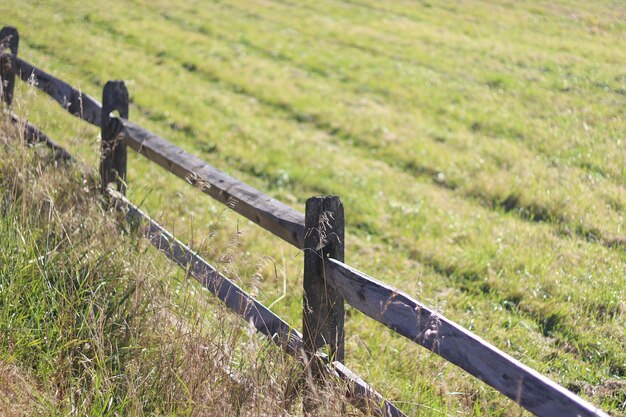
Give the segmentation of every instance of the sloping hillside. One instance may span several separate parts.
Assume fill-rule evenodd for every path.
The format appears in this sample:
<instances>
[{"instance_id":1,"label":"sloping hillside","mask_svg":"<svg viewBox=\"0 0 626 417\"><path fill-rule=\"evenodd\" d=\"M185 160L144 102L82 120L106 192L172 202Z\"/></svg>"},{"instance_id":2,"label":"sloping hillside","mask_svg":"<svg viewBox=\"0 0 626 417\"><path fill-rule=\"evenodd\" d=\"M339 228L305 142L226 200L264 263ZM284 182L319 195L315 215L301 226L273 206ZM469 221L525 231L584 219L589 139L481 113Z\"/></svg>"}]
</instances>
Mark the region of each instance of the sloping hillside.
<instances>
[{"instance_id":1,"label":"sloping hillside","mask_svg":"<svg viewBox=\"0 0 626 417\"><path fill-rule=\"evenodd\" d=\"M104 212L99 194L99 183L91 170L86 173L80 166L55 164L46 148L23 148L20 130L13 127L0 114L0 197L3 203L0 218L0 410L1 416L94 416L147 415L208 416L241 415L247 416L300 414L298 387L303 368L294 360L248 330L246 324L214 302L209 293L200 289L158 254L143 244L140 235L124 228L114 212ZM320 415L336 415L345 405L341 395L322 389L318 392L321 404Z\"/></svg>"},{"instance_id":2,"label":"sloping hillside","mask_svg":"<svg viewBox=\"0 0 626 417\"><path fill-rule=\"evenodd\" d=\"M20 55L97 97L107 79L126 79L132 99L129 117L233 175L302 210L306 198L319 193L340 194L346 208L348 262L412 294L520 360L617 415L626 414L626 304L626 144L625 113L626 95L625 8L620 2L459 2L443 5L425 2L324 1L320 2L173 2L168 1L108 1L106 14L99 5L75 1L10 1L0 4L3 23L17 26L22 34ZM188 239L293 324L300 323L302 256L133 155L129 160L129 195L179 234ZM348 364L412 414L464 412L479 415L517 415L520 410L480 383L348 310ZM51 136L93 167L98 159L97 131L72 119L24 86L17 96L17 111L46 126Z\"/></svg>"}]
</instances>

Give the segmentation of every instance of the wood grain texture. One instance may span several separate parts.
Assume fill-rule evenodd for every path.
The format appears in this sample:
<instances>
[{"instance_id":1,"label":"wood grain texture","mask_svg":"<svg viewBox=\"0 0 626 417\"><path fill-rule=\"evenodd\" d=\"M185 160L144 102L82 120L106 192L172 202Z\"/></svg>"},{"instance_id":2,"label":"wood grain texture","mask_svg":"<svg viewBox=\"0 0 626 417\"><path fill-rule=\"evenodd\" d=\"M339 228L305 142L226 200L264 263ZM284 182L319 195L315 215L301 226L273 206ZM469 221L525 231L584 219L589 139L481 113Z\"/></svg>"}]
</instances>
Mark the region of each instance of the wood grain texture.
<instances>
[{"instance_id":1,"label":"wood grain texture","mask_svg":"<svg viewBox=\"0 0 626 417\"><path fill-rule=\"evenodd\" d=\"M230 176L145 129L127 120L121 119L124 129L124 137L127 145L146 157L232 209L282 239L300 249L304 248L304 215L288 206L264 194L258 190Z\"/></svg>"},{"instance_id":2,"label":"wood grain texture","mask_svg":"<svg viewBox=\"0 0 626 417\"><path fill-rule=\"evenodd\" d=\"M305 352L310 355L314 354L325 345L329 346L333 360L344 361L344 311L343 298L327 285L324 276L324 259L329 256L343 261L344 257L344 212L342 204L338 196L319 196L308 199L306 204L305 223L306 234L305 240L303 280L303 335Z\"/></svg>"},{"instance_id":3,"label":"wood grain texture","mask_svg":"<svg viewBox=\"0 0 626 417\"><path fill-rule=\"evenodd\" d=\"M401 291L376 280L334 259L328 259L326 263L327 280L344 297L347 302L365 314L411 340L427 348L491 386L539 417L566 416L590 417L594 416L609 417L606 413L508 355L457 324L447 319Z\"/></svg>"},{"instance_id":4,"label":"wood grain texture","mask_svg":"<svg viewBox=\"0 0 626 417\"><path fill-rule=\"evenodd\" d=\"M10 26L4 26L0 31L0 53L5 49L9 49L13 55L17 55L19 46L19 34L18 30L14 27Z\"/></svg>"},{"instance_id":5,"label":"wood grain texture","mask_svg":"<svg viewBox=\"0 0 626 417\"><path fill-rule=\"evenodd\" d=\"M46 93L60 104L66 110L73 115L82 119L96 126L101 127L101 104L94 98L74 88L65 82L35 67L29 63L11 54L1 53L0 60L6 60L9 64L12 72L19 76L24 81L30 83Z\"/></svg>"},{"instance_id":6,"label":"wood grain texture","mask_svg":"<svg viewBox=\"0 0 626 417\"><path fill-rule=\"evenodd\" d=\"M121 118L128 119L129 113L129 95L127 90L123 81L116 80L114 81L108 81L103 89L103 97L101 121L101 153L100 164L101 184L102 192L104 193L109 183L114 181L119 192L125 194L127 170L127 152L126 145L119 134L123 128L118 117L111 117L111 112L118 111Z\"/></svg>"},{"instance_id":7,"label":"wood grain texture","mask_svg":"<svg viewBox=\"0 0 626 417\"><path fill-rule=\"evenodd\" d=\"M344 211L339 196L318 196L307 199L305 215L305 239L303 281L303 308L302 321L304 354L312 360L306 360L314 383L324 380L324 364L314 358L318 352L326 346L332 361L344 361L344 309L343 298L331 287L327 285L324 275L324 260L328 255L343 261L344 255ZM305 391L303 401L305 415L313 415L319 403L314 396L306 395L310 392Z\"/></svg>"}]
</instances>

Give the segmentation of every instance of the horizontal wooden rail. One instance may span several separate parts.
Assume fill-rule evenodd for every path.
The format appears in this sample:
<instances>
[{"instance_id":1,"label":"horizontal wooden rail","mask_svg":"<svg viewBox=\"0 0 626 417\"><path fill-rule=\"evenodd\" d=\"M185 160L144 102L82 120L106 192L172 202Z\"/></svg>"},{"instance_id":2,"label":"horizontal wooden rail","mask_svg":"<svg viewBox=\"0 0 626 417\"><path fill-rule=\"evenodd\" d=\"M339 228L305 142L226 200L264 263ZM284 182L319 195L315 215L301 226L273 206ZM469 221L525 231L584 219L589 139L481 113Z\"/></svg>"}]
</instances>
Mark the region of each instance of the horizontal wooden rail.
<instances>
[{"instance_id":1,"label":"horizontal wooden rail","mask_svg":"<svg viewBox=\"0 0 626 417\"><path fill-rule=\"evenodd\" d=\"M31 84L45 92L60 104L66 110L73 115L82 119L96 126L100 127L101 123L101 113L102 105L94 98L80 91L63 81L47 73L18 57L8 53L1 53L0 60L8 60L14 72L24 81Z\"/></svg>"},{"instance_id":2,"label":"horizontal wooden rail","mask_svg":"<svg viewBox=\"0 0 626 417\"><path fill-rule=\"evenodd\" d=\"M194 185L199 185L204 192L291 244L300 249L304 248L304 215L254 188L229 176L198 158L143 128L124 119L120 119L123 125L126 144L162 167ZM92 97L74 88L65 82L47 73L16 56L3 52L0 57L9 60L15 73L23 80L30 83L45 92L59 103L71 114L97 126L102 126L102 104Z\"/></svg>"},{"instance_id":3,"label":"horizontal wooden rail","mask_svg":"<svg viewBox=\"0 0 626 417\"><path fill-rule=\"evenodd\" d=\"M230 207L235 211L301 250L304 246L304 215L298 211L213 167L199 158L186 152L177 146L139 126L127 120L121 119L123 127L124 142L130 147L147 158L195 186L218 201Z\"/></svg>"},{"instance_id":4,"label":"horizontal wooden rail","mask_svg":"<svg viewBox=\"0 0 626 417\"><path fill-rule=\"evenodd\" d=\"M606 413L488 343L476 335L432 310L403 292L376 280L334 259L327 259L325 266L328 283L344 297L345 301L365 314L400 334L430 350L488 384L538 416L547 417L559 416L600 417L609 417Z\"/></svg>"},{"instance_id":5,"label":"horizontal wooden rail","mask_svg":"<svg viewBox=\"0 0 626 417\"><path fill-rule=\"evenodd\" d=\"M118 207L126 211L128 219L132 222L143 222L146 226L143 234L153 245L181 267L221 300L232 310L254 326L257 331L265 335L288 353L303 359L302 334L291 327L282 319L226 277L219 273L216 269L147 215L120 193L109 188L108 193ZM348 384L348 397L352 399L355 406L368 413L386 417L399 417L406 416L394 405L385 399L358 376L340 362L328 363L328 359L324 354L319 354L320 359L326 364L326 370Z\"/></svg>"}]
</instances>

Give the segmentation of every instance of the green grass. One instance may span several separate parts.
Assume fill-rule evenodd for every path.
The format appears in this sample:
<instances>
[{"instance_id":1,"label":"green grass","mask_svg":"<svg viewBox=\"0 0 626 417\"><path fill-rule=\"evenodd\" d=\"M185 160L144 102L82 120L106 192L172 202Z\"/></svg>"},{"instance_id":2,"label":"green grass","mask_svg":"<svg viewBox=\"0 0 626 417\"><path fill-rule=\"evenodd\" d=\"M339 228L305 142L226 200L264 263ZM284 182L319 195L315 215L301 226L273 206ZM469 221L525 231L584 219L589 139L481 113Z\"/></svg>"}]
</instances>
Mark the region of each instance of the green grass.
<instances>
[{"instance_id":1,"label":"green grass","mask_svg":"<svg viewBox=\"0 0 626 417\"><path fill-rule=\"evenodd\" d=\"M238 178L301 210L307 197L325 192L340 195L347 210L347 263L410 293L509 353L617 415L625 415L626 336L625 321L626 208L625 61L626 10L619 2L461 2L445 5L422 2L237 2L108 1L106 15L98 5L81 2L9 2L0 6L4 21L21 29L21 56L98 98L107 79L126 79L132 99L130 118ZM139 157L129 157L129 195L213 260L237 260L237 268L222 266L262 299L296 326L300 323L302 254L228 212ZM388 397L399 401L409 414L460 413L480 415L513 415L520 411L491 390L418 347L409 344L349 309L347 362ZM20 107L24 86L17 95L17 108L88 164L95 166L98 156L97 131L70 118L39 95ZM228 257L219 252L239 232Z\"/></svg>"},{"instance_id":2,"label":"green grass","mask_svg":"<svg viewBox=\"0 0 626 417\"><path fill-rule=\"evenodd\" d=\"M3 152L0 169L0 416L152 416L157 415L196 416L283 414L301 409L297 388L303 370L299 363L256 334L237 316L230 314L203 289L149 246L138 233L131 232L114 210L105 210L99 191L98 179L93 170L85 172L75 165L55 165L45 147L25 150L19 133L0 114L0 146ZM320 414L338 414L346 401L330 390L341 390L341 383L319 390Z\"/></svg>"}]
</instances>

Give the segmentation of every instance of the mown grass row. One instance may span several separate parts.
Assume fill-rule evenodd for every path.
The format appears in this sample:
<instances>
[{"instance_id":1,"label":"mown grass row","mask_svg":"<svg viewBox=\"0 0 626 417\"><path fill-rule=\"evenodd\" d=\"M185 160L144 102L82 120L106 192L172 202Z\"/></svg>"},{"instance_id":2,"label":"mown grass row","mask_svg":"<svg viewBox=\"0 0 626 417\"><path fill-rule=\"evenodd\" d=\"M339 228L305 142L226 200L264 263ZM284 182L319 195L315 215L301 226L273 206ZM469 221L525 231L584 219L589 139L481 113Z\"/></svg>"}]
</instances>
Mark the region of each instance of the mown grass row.
<instances>
[{"instance_id":1,"label":"mown grass row","mask_svg":"<svg viewBox=\"0 0 626 417\"><path fill-rule=\"evenodd\" d=\"M109 16L101 16L92 6L68 4L7 9L19 27L33 27L23 39L22 55L96 95L106 79L131 79L131 118L242 179L301 209L307 196L318 193L340 193L346 205L349 232L348 261L371 274L417 295L489 340L572 388L607 386L622 377L625 369L623 319L623 250L618 241L623 232L623 152L620 143L620 76L609 42L620 34L620 23L605 13L598 24L608 28L596 38L587 35L560 10L539 6L508 11L496 5L491 18L480 4L456 12L439 7L396 10L392 14L370 7L329 2L321 7L280 3L267 8L252 4L189 5L179 6L111 3ZM505 404L441 363L431 369L398 357L394 349L428 357L372 325L356 337L361 320L355 319L349 332L354 366L367 372L395 398L443 410L448 399L470 409L485 410ZM245 225L246 241L231 252L246 265L239 273L248 284L260 270L260 296L268 304L289 293L273 307L295 324L300 318L299 260L294 252ZM222 212L149 165L131 159L130 190L150 208L177 222L177 229L201 242ZM526 23L528 15L540 15L537 33L551 32L545 48ZM54 31L44 28L43 21L53 14L72 31ZM97 156L96 131L87 130L93 139L84 157L93 162ZM619 409L620 397L613 391L603 402ZM268 254L268 262L246 259L249 252ZM467 393L465 399L436 395L436 391ZM60 134L73 124L60 121L53 133ZM242 226L231 216L227 236ZM506 46L489 34L495 29L506 41ZM592 68L600 53L606 65ZM88 48L101 51L97 56L83 52ZM573 33L583 40L572 44ZM575 8L587 20L588 12ZM446 382L435 376L446 373Z\"/></svg>"},{"instance_id":2,"label":"mown grass row","mask_svg":"<svg viewBox=\"0 0 626 417\"><path fill-rule=\"evenodd\" d=\"M184 48L184 57L176 56L187 68L198 69L201 42L194 42L199 33L241 45L240 52L212 44L212 54L218 68L223 62L239 61L238 69L228 79L241 78L241 71L247 74L243 91L290 113L294 119L311 123L343 139L382 153L381 157L411 172L427 175L443 185L483 199L489 204L518 210L527 218L565 223L582 234L596 234L610 244L619 241L614 229L624 221L619 213L623 203L623 166L617 141L620 117L607 117L585 141L596 155L596 167L588 161L589 149L583 154L578 147L571 152L595 178L590 185L584 170L576 169L576 162L563 155L571 147L562 145L578 138L567 137L566 125L551 134L542 119L554 120L536 111L553 104L557 95L569 111L600 92L603 106L594 111L612 116L621 93L607 94L603 88L588 88L568 94L544 94L553 80L538 63L518 72L518 78L501 72L486 80L484 72L495 71L491 66L481 69L481 74L452 75L430 70L425 73L415 72L412 65L402 66L403 55L382 56L363 52L363 48L326 45L316 49L321 27L335 34L337 23L319 14L293 7L283 12L259 7L260 13L252 13L250 4L222 17L220 9L204 13L199 5L189 5L187 10L167 10L162 16L177 23L180 34L164 25L148 21L133 33L167 33L172 43L196 44ZM370 44L401 45L402 31L397 29L396 38L368 39L369 32L358 31L359 24L346 19L341 24L359 34L360 43ZM604 193L583 201L568 202L567 197L575 183L579 183L577 193L597 193L599 180L605 188ZM595 204L594 212L601 210L603 233L599 233L593 221L584 219L589 208L582 204ZM305 76L276 80L274 76L286 67L305 72ZM530 172L527 181L537 185L519 190L511 186L522 172ZM541 147L549 162L548 167L526 148L525 143ZM255 22L246 30L232 31L232 23L238 19ZM493 189L491 177L496 170L503 179L500 189ZM568 190L562 191L558 179L562 176L581 179L569 181ZM572 116L560 124L577 121L589 129L589 124ZM476 57L475 48L465 48L463 56ZM289 30L295 34L288 44L281 40ZM163 49L163 39L153 35L154 43ZM558 56L545 60L544 64L565 59ZM437 130L437 125L447 125L448 134ZM419 34L425 30L416 23L412 29ZM515 63L532 61L519 55ZM479 177L476 184L466 184L469 178ZM198 58L193 62L185 61L191 53ZM197 19L187 19L195 8ZM280 91L273 87L272 82L282 84ZM585 87L590 81L580 79L580 84ZM288 24L298 18L298 27ZM506 78L517 84L506 86ZM345 60L332 58L346 56ZM471 100L478 96L486 99Z\"/></svg>"}]
</instances>

